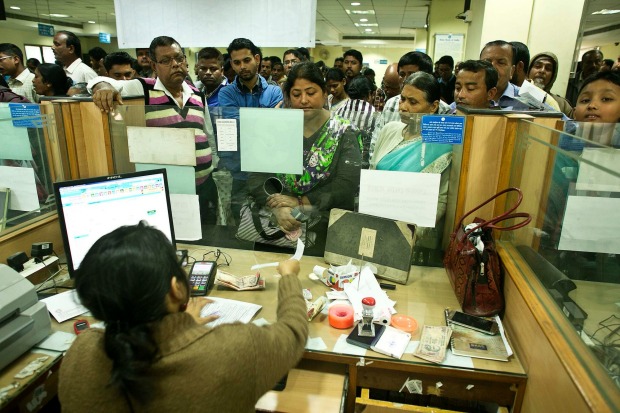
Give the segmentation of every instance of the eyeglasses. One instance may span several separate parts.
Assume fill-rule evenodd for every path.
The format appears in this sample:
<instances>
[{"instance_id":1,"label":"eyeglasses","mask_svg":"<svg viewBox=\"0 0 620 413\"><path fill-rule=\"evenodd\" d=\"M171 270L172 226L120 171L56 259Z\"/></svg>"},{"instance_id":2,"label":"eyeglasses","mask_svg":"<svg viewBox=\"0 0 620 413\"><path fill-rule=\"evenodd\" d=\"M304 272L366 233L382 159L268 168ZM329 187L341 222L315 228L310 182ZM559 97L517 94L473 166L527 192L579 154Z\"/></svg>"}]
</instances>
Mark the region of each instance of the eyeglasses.
<instances>
[{"instance_id":1,"label":"eyeglasses","mask_svg":"<svg viewBox=\"0 0 620 413\"><path fill-rule=\"evenodd\" d=\"M295 64L300 63L300 60L294 59L290 60L286 60L283 62L285 65L289 65L289 64L291 65Z\"/></svg>"},{"instance_id":2,"label":"eyeglasses","mask_svg":"<svg viewBox=\"0 0 620 413\"><path fill-rule=\"evenodd\" d=\"M165 66L171 66L173 63L173 61L179 64L183 64L186 60L186 56L184 55L179 55L175 57L165 57L159 61L157 61L157 63Z\"/></svg>"},{"instance_id":3,"label":"eyeglasses","mask_svg":"<svg viewBox=\"0 0 620 413\"><path fill-rule=\"evenodd\" d=\"M4 57L0 57L0 61L2 61L6 59L12 58L15 56L2 56Z\"/></svg>"},{"instance_id":4,"label":"eyeglasses","mask_svg":"<svg viewBox=\"0 0 620 413\"><path fill-rule=\"evenodd\" d=\"M207 260L213 256L215 261L217 262L219 266L230 266L232 259L230 255L218 249L214 250L216 251L208 251L207 253L203 254L203 261ZM224 263L219 262L219 261L221 257L224 262Z\"/></svg>"}]
</instances>

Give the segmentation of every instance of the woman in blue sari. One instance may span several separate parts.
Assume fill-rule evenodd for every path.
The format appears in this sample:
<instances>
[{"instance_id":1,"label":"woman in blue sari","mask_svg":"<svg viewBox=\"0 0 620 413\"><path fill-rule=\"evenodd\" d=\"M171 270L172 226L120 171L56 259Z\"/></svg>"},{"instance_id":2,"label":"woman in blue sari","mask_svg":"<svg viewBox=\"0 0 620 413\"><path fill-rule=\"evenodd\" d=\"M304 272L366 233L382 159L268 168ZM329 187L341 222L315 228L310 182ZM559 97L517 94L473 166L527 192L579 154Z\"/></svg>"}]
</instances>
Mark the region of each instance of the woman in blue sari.
<instances>
[{"instance_id":1,"label":"woman in blue sari","mask_svg":"<svg viewBox=\"0 0 620 413\"><path fill-rule=\"evenodd\" d=\"M416 228L416 246L417 254L423 257L416 262L427 263L431 250L437 249L440 238L438 234L443 233L443 219L446 211L449 173L452 156L452 145L446 144L423 143L421 135L421 114L437 113L440 99L440 87L432 75L422 72L417 72L408 77L404 82L399 106L401 121L389 122L380 132L370 164L371 169L408 172L437 173L441 175L436 222L436 228Z\"/></svg>"}]
</instances>

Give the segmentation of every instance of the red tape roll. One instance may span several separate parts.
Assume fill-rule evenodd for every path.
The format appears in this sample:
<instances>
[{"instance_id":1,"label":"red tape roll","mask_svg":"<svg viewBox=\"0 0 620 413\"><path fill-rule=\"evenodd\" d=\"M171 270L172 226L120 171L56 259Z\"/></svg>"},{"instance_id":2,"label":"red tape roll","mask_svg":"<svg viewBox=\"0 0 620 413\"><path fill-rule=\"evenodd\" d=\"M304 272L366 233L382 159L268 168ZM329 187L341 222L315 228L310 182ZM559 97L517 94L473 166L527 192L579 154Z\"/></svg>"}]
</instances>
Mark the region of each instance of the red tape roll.
<instances>
[{"instance_id":1,"label":"red tape roll","mask_svg":"<svg viewBox=\"0 0 620 413\"><path fill-rule=\"evenodd\" d=\"M354 323L354 312L353 307L348 305L341 304L330 307L328 314L330 327L331 326L338 329L346 329L352 327Z\"/></svg>"}]
</instances>

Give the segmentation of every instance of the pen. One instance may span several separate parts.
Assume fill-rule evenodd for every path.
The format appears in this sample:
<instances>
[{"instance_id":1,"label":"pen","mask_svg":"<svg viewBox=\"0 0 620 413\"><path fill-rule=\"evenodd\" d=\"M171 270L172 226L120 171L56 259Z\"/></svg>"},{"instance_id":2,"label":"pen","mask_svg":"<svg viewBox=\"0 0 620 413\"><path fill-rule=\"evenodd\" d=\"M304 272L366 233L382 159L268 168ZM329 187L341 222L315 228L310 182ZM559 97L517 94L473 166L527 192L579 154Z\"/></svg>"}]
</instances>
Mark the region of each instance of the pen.
<instances>
[{"instance_id":1,"label":"pen","mask_svg":"<svg viewBox=\"0 0 620 413\"><path fill-rule=\"evenodd\" d=\"M393 284L383 283L379 283L380 287L384 289L393 290L397 289L395 288L397 287Z\"/></svg>"}]
</instances>

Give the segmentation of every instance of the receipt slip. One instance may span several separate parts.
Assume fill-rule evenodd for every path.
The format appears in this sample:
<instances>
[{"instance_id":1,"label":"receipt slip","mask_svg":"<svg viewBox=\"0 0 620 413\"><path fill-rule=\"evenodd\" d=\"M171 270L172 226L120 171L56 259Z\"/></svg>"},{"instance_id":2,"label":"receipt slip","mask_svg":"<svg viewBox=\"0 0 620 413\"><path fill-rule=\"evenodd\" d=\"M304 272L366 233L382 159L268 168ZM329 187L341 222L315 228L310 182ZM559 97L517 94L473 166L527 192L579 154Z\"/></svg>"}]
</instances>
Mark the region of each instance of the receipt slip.
<instances>
[{"instance_id":1,"label":"receipt slip","mask_svg":"<svg viewBox=\"0 0 620 413\"><path fill-rule=\"evenodd\" d=\"M239 277L218 269L216 278L213 284L219 285L233 289L237 291L260 290L265 289L265 280L260 278L260 273L258 272L254 275Z\"/></svg>"}]
</instances>

